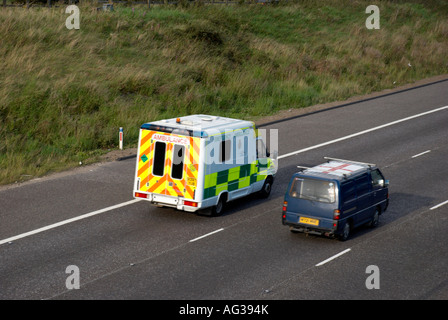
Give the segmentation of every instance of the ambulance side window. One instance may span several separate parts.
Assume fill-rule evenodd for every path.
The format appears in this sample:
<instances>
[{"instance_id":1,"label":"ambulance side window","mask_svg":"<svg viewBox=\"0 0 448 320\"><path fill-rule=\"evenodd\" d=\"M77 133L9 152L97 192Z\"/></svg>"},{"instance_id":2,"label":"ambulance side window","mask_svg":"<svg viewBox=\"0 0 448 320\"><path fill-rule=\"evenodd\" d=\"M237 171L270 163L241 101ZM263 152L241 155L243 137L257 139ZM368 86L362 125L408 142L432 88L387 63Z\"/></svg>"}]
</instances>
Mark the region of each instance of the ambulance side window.
<instances>
[{"instance_id":1,"label":"ambulance side window","mask_svg":"<svg viewBox=\"0 0 448 320\"><path fill-rule=\"evenodd\" d=\"M166 144L163 142L158 141L155 143L154 158L153 171L153 175L162 176L164 175L165 159L166 148Z\"/></svg>"},{"instance_id":2,"label":"ambulance side window","mask_svg":"<svg viewBox=\"0 0 448 320\"><path fill-rule=\"evenodd\" d=\"M246 136L244 136L244 164L248 164L249 163L248 158L248 152L249 154L248 145L248 137Z\"/></svg>"},{"instance_id":3,"label":"ambulance side window","mask_svg":"<svg viewBox=\"0 0 448 320\"><path fill-rule=\"evenodd\" d=\"M221 163L223 163L229 160L230 158L231 151L230 146L230 140L224 140L220 142L220 151L219 158Z\"/></svg>"},{"instance_id":4,"label":"ambulance side window","mask_svg":"<svg viewBox=\"0 0 448 320\"><path fill-rule=\"evenodd\" d=\"M174 145L173 156L173 160L172 164L171 173L172 178L177 179L182 179L183 173L184 160L185 146L181 145Z\"/></svg>"},{"instance_id":5,"label":"ambulance side window","mask_svg":"<svg viewBox=\"0 0 448 320\"><path fill-rule=\"evenodd\" d=\"M238 159L237 156L238 152L237 151L237 137L235 136L233 136L233 164L234 164L238 163ZM239 140L240 144L242 143Z\"/></svg>"},{"instance_id":6,"label":"ambulance side window","mask_svg":"<svg viewBox=\"0 0 448 320\"><path fill-rule=\"evenodd\" d=\"M257 139L256 142L257 142L256 145L257 158L266 158L268 155L268 153L265 145L262 139Z\"/></svg>"}]
</instances>

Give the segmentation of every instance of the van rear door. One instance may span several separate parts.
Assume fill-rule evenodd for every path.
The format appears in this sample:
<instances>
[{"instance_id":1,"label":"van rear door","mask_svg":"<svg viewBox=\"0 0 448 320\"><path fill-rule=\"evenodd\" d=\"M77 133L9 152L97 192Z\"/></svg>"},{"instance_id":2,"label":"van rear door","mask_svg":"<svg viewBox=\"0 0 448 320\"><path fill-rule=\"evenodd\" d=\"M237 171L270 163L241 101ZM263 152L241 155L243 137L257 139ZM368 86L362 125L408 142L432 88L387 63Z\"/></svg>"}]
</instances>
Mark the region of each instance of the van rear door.
<instances>
[{"instance_id":1,"label":"van rear door","mask_svg":"<svg viewBox=\"0 0 448 320\"><path fill-rule=\"evenodd\" d=\"M333 226L333 217L334 211L337 207L336 191L336 183L331 180L325 180L296 176L291 182L288 194L287 215L287 220L293 223L297 223L314 227L325 229L331 229Z\"/></svg>"}]
</instances>

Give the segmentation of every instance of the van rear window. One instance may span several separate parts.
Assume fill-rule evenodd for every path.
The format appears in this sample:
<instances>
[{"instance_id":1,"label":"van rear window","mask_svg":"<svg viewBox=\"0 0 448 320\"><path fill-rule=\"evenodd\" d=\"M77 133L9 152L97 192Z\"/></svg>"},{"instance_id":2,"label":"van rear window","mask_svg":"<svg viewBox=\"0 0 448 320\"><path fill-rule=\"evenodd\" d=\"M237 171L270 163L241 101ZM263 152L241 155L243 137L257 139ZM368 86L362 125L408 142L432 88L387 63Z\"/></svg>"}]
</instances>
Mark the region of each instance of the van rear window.
<instances>
[{"instance_id":1,"label":"van rear window","mask_svg":"<svg viewBox=\"0 0 448 320\"><path fill-rule=\"evenodd\" d=\"M306 178L302 178L296 177L293 182L289 194L290 196L296 198L309 200L327 203L335 203L335 187L333 182Z\"/></svg>"}]
</instances>

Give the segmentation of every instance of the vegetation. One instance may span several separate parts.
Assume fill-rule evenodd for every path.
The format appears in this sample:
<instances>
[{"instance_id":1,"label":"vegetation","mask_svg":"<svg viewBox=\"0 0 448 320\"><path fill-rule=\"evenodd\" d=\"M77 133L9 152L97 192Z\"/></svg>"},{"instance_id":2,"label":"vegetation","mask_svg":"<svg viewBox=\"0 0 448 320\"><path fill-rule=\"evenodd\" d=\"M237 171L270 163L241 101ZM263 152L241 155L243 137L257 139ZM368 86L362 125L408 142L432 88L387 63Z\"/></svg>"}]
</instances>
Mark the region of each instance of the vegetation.
<instances>
[{"instance_id":1,"label":"vegetation","mask_svg":"<svg viewBox=\"0 0 448 320\"><path fill-rule=\"evenodd\" d=\"M124 127L127 147L136 146L139 127L142 123L158 119L197 113L215 114L248 119L271 114L283 109L300 108L389 88L434 75L448 73L448 7L444 1L378 2L382 26L378 31L365 28L366 8L371 1L305 1L274 5L195 5L163 6L115 7L114 12L99 12L91 5L80 4L81 18L79 30L67 30L65 6L54 8L0 8L0 183L8 183L71 167L115 148L118 143L118 127Z\"/></svg>"}]
</instances>

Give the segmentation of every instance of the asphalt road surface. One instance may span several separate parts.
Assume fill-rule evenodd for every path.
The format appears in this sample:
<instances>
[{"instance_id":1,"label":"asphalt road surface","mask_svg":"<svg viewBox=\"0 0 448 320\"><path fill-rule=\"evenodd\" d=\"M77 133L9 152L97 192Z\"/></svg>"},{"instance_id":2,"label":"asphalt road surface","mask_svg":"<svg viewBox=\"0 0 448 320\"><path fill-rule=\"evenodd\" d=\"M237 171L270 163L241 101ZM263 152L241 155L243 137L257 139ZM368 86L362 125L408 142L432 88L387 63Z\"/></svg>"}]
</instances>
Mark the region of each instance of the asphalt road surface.
<instances>
[{"instance_id":1,"label":"asphalt road surface","mask_svg":"<svg viewBox=\"0 0 448 320\"><path fill-rule=\"evenodd\" d=\"M0 188L0 299L225 299L275 300L306 299L448 299L448 80L271 124L262 128L279 130L279 169L270 197L265 200L252 196L231 203L222 217L209 217L155 207L144 201L131 201L135 159L92 165L68 173L35 180L27 183ZM312 166L323 162L324 156L376 163L390 181L390 207L381 217L378 228L358 228L346 242L323 237L292 233L281 222L281 207L287 184L297 165ZM80 289L67 289L67 280L73 273L66 271L68 266L75 266L79 269ZM379 289L367 289L368 266L377 266L379 278Z\"/></svg>"}]
</instances>

